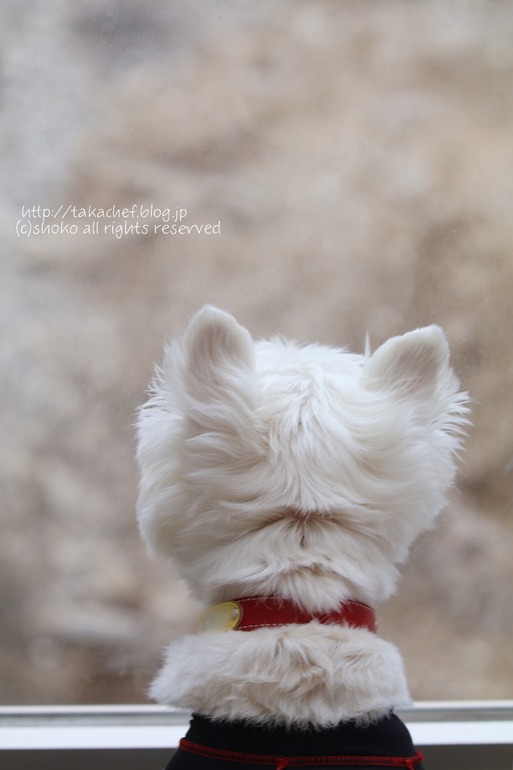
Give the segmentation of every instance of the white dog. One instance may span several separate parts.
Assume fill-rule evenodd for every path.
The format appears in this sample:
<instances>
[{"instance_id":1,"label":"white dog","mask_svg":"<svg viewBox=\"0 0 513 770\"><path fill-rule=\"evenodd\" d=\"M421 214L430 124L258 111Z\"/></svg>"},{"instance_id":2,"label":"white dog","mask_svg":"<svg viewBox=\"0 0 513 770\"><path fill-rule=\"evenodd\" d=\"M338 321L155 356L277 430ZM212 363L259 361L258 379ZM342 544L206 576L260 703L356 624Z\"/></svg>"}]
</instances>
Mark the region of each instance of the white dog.
<instances>
[{"instance_id":1,"label":"white dog","mask_svg":"<svg viewBox=\"0 0 513 770\"><path fill-rule=\"evenodd\" d=\"M151 397L139 412L138 458L141 474L138 514L141 532L152 553L171 558L194 595L206 608L202 630L173 642L150 692L157 701L196 712L191 729L169 768L256 767L337 766L336 758L364 767L422 767L393 709L410 703L402 661L396 648L376 635L373 608L392 594L402 564L415 537L432 526L451 483L467 417L466 397L449 365L449 348L440 327L432 326L389 339L374 354L357 355L322 345L300 346L279 338L256 342L228 313L206 306L193 318L183 338L170 344L154 381Z\"/></svg>"}]
</instances>

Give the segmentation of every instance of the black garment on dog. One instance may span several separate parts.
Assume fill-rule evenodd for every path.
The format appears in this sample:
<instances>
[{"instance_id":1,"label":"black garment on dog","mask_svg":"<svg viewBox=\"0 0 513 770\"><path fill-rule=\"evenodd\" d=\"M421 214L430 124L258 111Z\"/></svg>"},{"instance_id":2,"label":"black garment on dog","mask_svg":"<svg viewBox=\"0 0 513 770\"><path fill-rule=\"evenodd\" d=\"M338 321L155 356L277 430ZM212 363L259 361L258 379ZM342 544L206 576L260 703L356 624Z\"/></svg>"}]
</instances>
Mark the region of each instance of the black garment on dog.
<instances>
[{"instance_id":1,"label":"black garment on dog","mask_svg":"<svg viewBox=\"0 0 513 770\"><path fill-rule=\"evenodd\" d=\"M251 725L243 721L220 723L194 714L189 729L179 748L168 764L166 770L295 770L305 767L321 769L339 767L379 770L396 767L412 770L423 770L422 756L415 752L409 732L404 724L394 713L375 724L363 727L351 722L344 722L333 728L318 729L281 728Z\"/></svg>"}]
</instances>

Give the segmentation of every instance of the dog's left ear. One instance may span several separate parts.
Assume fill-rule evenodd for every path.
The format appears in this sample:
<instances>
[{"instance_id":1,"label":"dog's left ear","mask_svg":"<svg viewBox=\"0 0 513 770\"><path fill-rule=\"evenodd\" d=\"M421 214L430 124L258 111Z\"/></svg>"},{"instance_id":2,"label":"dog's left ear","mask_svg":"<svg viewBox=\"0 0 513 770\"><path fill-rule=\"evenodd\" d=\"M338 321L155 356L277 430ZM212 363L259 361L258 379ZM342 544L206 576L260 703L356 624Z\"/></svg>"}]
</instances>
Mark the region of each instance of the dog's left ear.
<instances>
[{"instance_id":1,"label":"dog's left ear","mask_svg":"<svg viewBox=\"0 0 513 770\"><path fill-rule=\"evenodd\" d=\"M212 306L204 306L192 319L187 329L183 342L186 352L187 385L191 393L201 402L210 401L218 389L222 388L229 373L237 369L253 372L254 368L254 344L250 334L230 314Z\"/></svg>"},{"instance_id":2,"label":"dog's left ear","mask_svg":"<svg viewBox=\"0 0 513 770\"><path fill-rule=\"evenodd\" d=\"M363 372L363 382L369 389L390 391L408 399L423 401L432 398L440 384L445 380L452 380L454 376L449 364L449 347L441 328L436 325L432 325L389 339L365 361Z\"/></svg>"},{"instance_id":3,"label":"dog's left ear","mask_svg":"<svg viewBox=\"0 0 513 770\"><path fill-rule=\"evenodd\" d=\"M185 359L184 381L189 425L195 435L213 432L219 435L245 432L253 417L256 399L255 350L251 335L230 314L211 306L206 306L192 318L182 343Z\"/></svg>"}]
</instances>

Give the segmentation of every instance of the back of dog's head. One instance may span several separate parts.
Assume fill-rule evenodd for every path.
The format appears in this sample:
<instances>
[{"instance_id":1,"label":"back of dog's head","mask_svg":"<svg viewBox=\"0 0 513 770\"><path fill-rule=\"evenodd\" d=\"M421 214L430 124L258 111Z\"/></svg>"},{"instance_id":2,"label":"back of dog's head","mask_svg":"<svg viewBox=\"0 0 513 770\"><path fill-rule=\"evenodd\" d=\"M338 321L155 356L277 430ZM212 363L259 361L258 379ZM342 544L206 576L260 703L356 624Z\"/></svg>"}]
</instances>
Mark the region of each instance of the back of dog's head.
<instances>
[{"instance_id":1,"label":"back of dog's head","mask_svg":"<svg viewBox=\"0 0 513 770\"><path fill-rule=\"evenodd\" d=\"M350 595L373 601L386 598L394 588L397 564L404 560L413 539L432 524L442 505L455 472L455 461L467 415L466 400L450 367L448 346L440 328L433 326L390 339L373 354L359 355L321 345L301 346L279 339L257 342L228 314L208 306L193 318L183 338L171 344L154 381L152 396L140 411L138 459L142 473L138 509L141 530L152 551L173 558L198 597L207 602L229 588L235 592L269 592L290 596L305 606L328 607Z\"/></svg>"}]
</instances>

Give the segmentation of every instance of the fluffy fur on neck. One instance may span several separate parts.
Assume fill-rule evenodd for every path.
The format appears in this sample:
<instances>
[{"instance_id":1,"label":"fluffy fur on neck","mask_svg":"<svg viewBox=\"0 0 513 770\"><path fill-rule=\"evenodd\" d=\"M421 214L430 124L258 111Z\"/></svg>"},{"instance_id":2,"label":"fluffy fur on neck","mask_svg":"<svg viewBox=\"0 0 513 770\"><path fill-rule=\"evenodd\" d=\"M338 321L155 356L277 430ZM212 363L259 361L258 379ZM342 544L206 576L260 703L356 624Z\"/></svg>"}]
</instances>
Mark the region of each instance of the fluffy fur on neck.
<instances>
[{"instance_id":1,"label":"fluffy fur on neck","mask_svg":"<svg viewBox=\"0 0 513 770\"><path fill-rule=\"evenodd\" d=\"M321 345L301 346L279 339L256 342L228 313L207 306L193 318L183 338L172 343L155 378L149 400L140 410L138 454L141 476L138 510L140 529L152 553L172 558L196 597L205 604L256 594L287 596L308 611L328 611L350 597L374 605L392 594L400 566L418 534L432 526L451 485L467 412L466 400L450 367L448 345L440 328L433 326L390 339L372 354L359 355ZM322 725L387 710L404 702L406 687L397 651L367 632L335 627L330 630L311 624L249 633L207 634L173 643L152 692L162 702L192 708L212 716L301 723L314 719ZM285 679L293 668L297 683L304 680L300 697Z\"/></svg>"},{"instance_id":2,"label":"fluffy fur on neck","mask_svg":"<svg viewBox=\"0 0 513 770\"><path fill-rule=\"evenodd\" d=\"M342 721L351 720L366 724L388 714L392 708L408 706L410 702L400 654L394 646L367 631L312 622L301 626L288 626L250 631L212 632L180 638L168 647L165 663L151 688L151 694L158 702L176 705L218 720L245 720L256 723L322 727L334 726Z\"/></svg>"}]
</instances>

